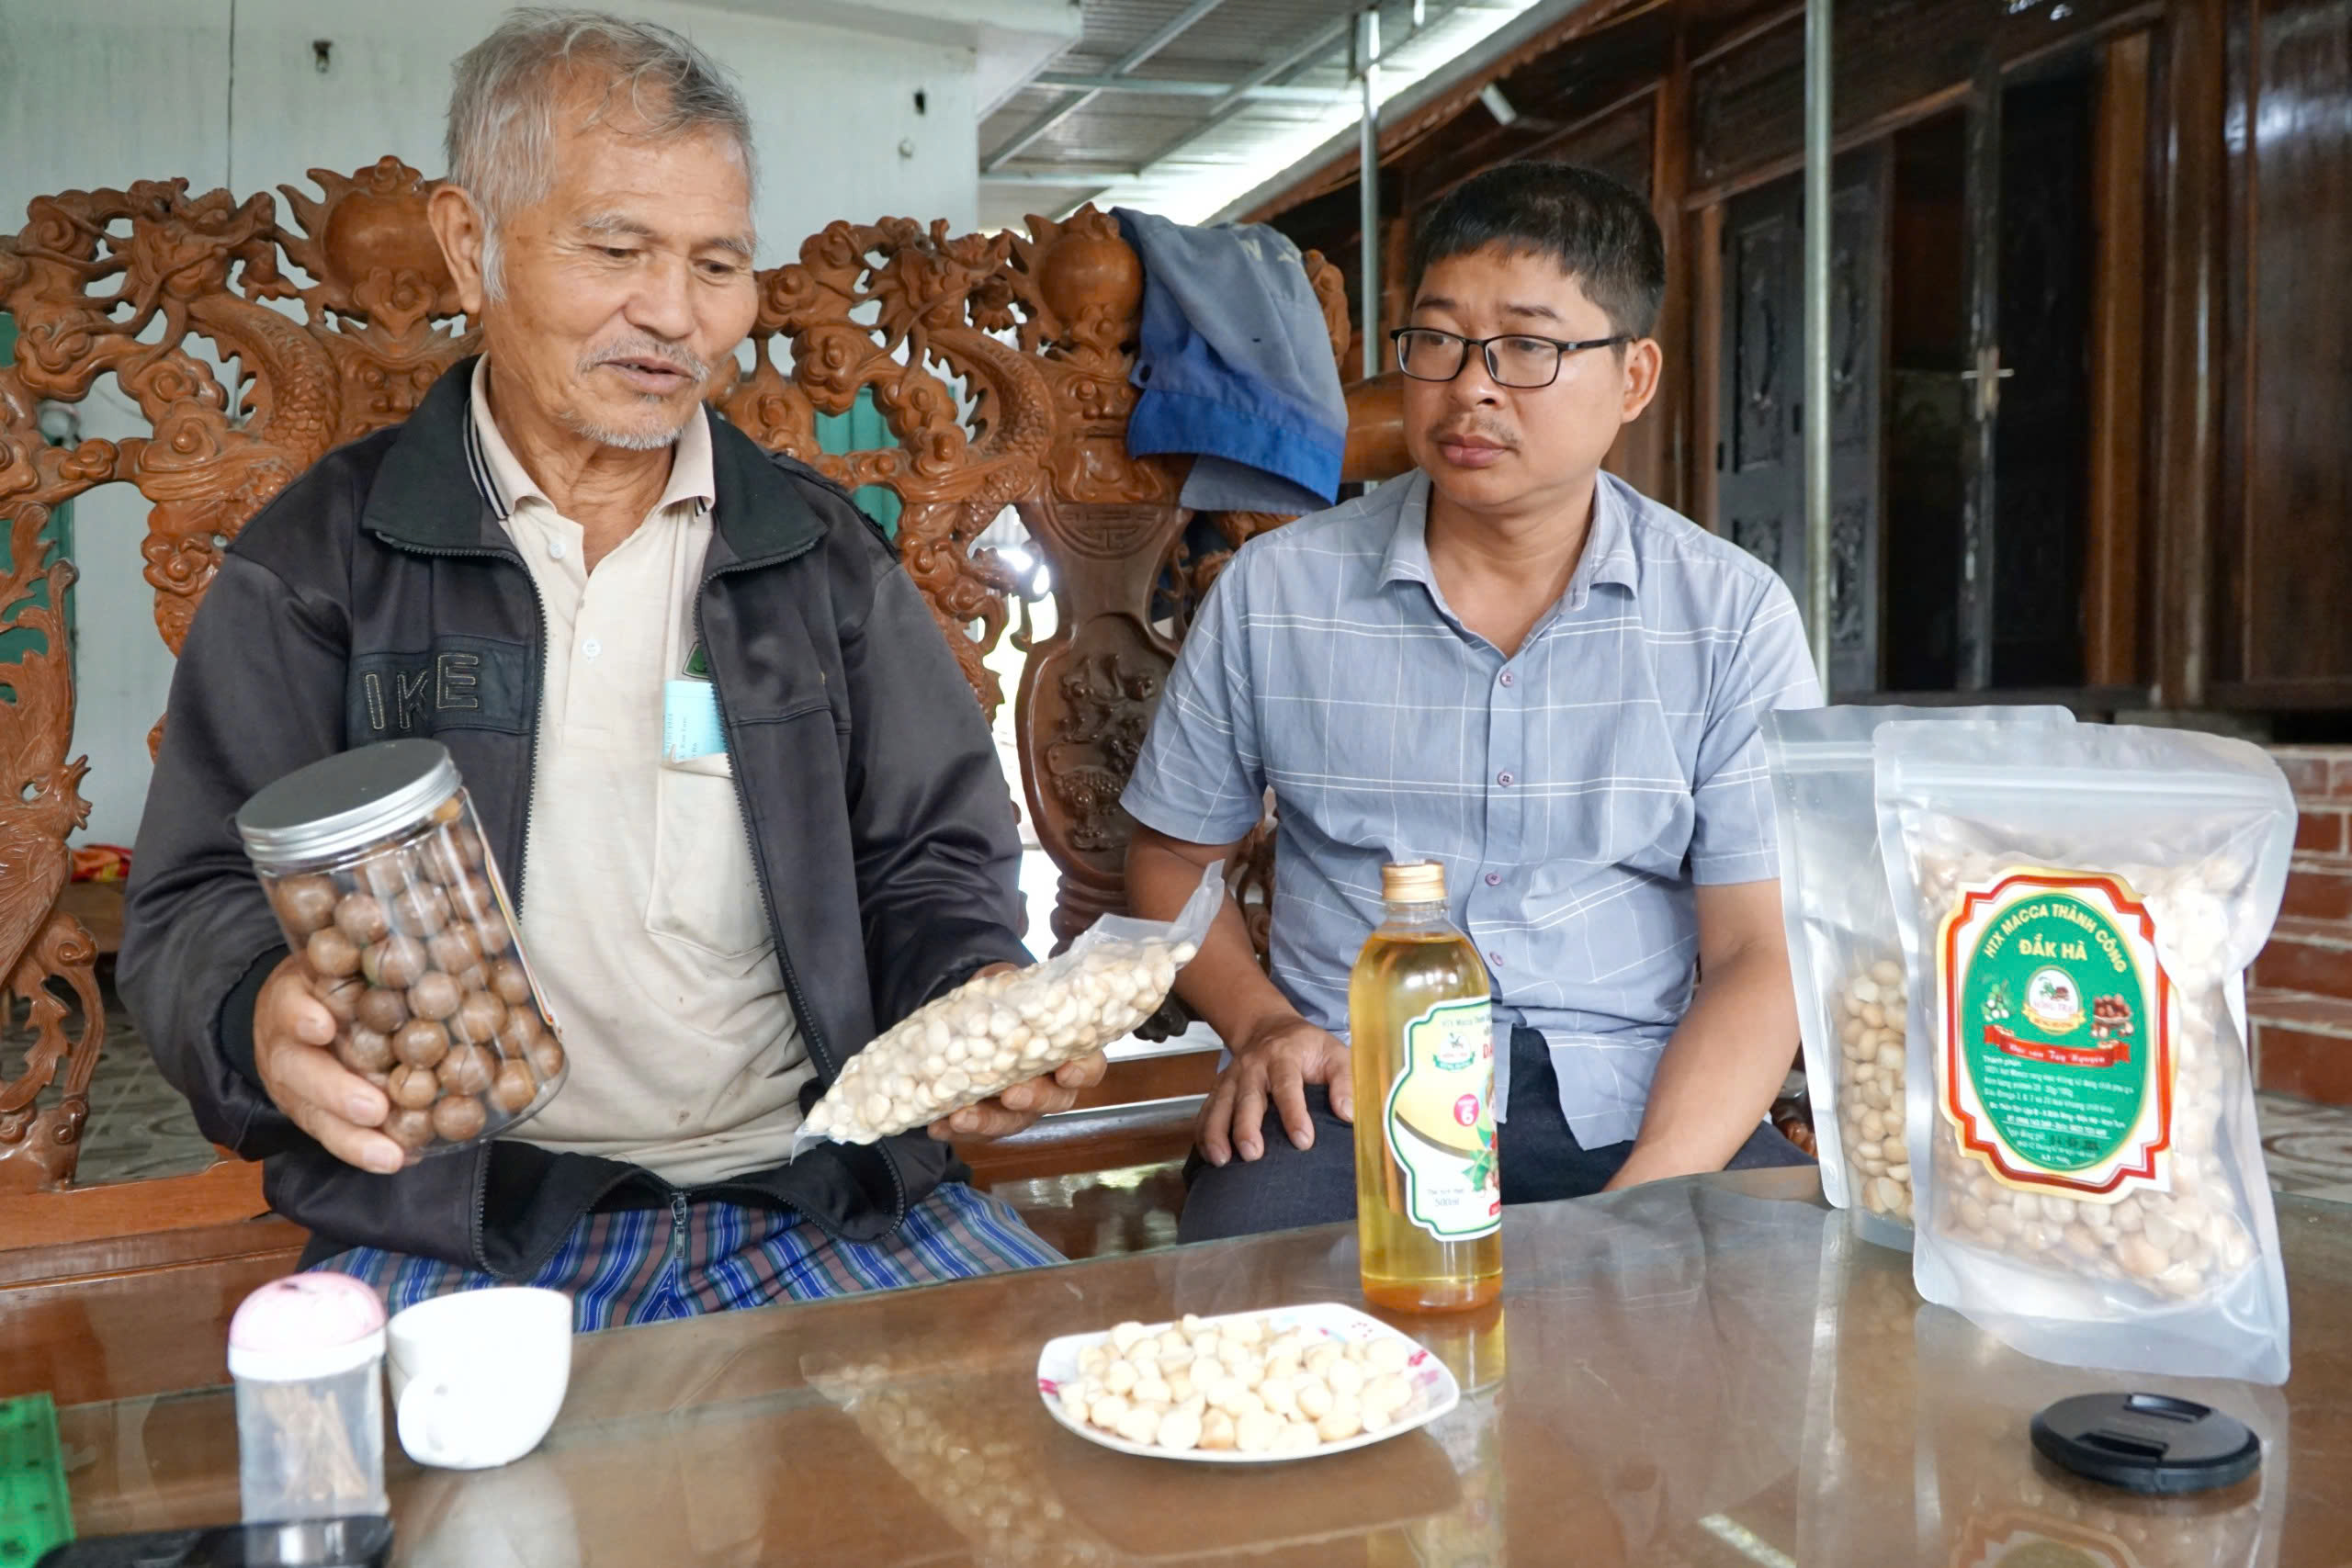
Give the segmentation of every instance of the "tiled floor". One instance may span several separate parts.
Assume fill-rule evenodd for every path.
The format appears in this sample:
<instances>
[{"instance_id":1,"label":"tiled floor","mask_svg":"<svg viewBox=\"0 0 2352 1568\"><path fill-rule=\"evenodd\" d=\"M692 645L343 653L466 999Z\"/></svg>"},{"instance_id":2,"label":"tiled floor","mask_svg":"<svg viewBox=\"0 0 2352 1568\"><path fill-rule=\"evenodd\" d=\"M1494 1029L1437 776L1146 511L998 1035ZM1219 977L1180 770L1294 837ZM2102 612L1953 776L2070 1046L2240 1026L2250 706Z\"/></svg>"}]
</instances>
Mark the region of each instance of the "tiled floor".
<instances>
[{"instance_id":1,"label":"tiled floor","mask_svg":"<svg viewBox=\"0 0 2352 1568\"><path fill-rule=\"evenodd\" d=\"M85 1132L77 1180L84 1185L118 1182L201 1170L215 1159L213 1147L198 1129L187 1100L164 1078L107 983L104 985L110 1026L90 1090L91 1112Z\"/></svg>"},{"instance_id":2,"label":"tiled floor","mask_svg":"<svg viewBox=\"0 0 2352 1568\"><path fill-rule=\"evenodd\" d=\"M2285 1095L2266 1093L2257 1096L2257 1111L2268 1174L2274 1190L2352 1204L2352 1107L2321 1105Z\"/></svg>"}]
</instances>

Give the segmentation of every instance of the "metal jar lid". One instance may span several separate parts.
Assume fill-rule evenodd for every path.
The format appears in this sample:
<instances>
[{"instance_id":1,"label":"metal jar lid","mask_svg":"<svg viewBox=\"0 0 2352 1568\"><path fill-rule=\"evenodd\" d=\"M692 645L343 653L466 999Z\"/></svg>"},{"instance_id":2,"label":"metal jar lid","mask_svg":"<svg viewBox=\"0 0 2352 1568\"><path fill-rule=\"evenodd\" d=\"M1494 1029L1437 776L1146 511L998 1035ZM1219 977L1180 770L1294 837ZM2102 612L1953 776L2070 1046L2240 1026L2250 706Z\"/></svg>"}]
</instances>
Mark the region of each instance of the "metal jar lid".
<instances>
[{"instance_id":1,"label":"metal jar lid","mask_svg":"<svg viewBox=\"0 0 2352 1568\"><path fill-rule=\"evenodd\" d=\"M330 756L300 769L258 791L236 815L236 825L250 857L266 865L316 861L364 847L410 828L458 791L461 778L447 749L435 740L405 739L378 743Z\"/></svg>"}]
</instances>

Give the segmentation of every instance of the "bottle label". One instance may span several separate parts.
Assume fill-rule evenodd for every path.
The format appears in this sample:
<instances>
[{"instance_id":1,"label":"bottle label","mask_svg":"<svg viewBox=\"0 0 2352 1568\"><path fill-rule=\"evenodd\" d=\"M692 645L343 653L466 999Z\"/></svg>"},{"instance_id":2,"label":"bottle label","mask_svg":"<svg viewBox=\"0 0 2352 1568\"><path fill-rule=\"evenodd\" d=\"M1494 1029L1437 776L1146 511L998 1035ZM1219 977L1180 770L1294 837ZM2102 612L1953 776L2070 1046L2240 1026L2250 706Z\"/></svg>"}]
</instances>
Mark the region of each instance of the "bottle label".
<instances>
[{"instance_id":1,"label":"bottle label","mask_svg":"<svg viewBox=\"0 0 2352 1568\"><path fill-rule=\"evenodd\" d=\"M1494 1083L1494 1049L1489 1000L1482 998L1439 1002L1405 1025L1401 1067L1385 1101L1383 1115L1388 1147L1404 1178L1405 1216L1439 1241L1465 1241L1494 1233L1499 1226L1501 1200L1491 1101Z\"/></svg>"},{"instance_id":2,"label":"bottle label","mask_svg":"<svg viewBox=\"0 0 2352 1568\"><path fill-rule=\"evenodd\" d=\"M1937 954L1942 1027L1936 1061L1939 1105L1964 1153L2006 1184L2098 1201L2169 1184L2174 1063L2171 987L2154 952L2154 920L2123 881L2109 874L2035 869L2010 872L1985 885L1966 888L1943 925Z\"/></svg>"}]
</instances>

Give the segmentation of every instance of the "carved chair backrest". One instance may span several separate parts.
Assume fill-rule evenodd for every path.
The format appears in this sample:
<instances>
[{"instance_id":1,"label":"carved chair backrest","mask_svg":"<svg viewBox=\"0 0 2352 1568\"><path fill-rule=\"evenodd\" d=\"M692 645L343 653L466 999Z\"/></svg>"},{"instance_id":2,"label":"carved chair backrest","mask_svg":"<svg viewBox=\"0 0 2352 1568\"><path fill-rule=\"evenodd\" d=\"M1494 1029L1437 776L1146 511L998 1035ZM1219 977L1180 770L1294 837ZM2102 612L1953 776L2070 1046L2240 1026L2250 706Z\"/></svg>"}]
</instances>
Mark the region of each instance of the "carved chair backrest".
<instances>
[{"instance_id":1,"label":"carved chair backrest","mask_svg":"<svg viewBox=\"0 0 2352 1568\"><path fill-rule=\"evenodd\" d=\"M390 156L349 176L314 169L317 194L191 195L184 179L39 198L19 235L0 239L0 305L18 330L14 366L0 367L0 505L12 549L0 581L0 634L22 627L41 645L0 670L14 700L0 706L0 976L33 1032L25 1073L0 1080L0 1190L69 1180L102 1028L90 935L54 907L69 869L67 836L86 818L82 761L69 761L74 692L55 607L74 573L40 536L52 508L97 485L126 481L152 503L142 551L161 636L176 653L227 544L268 499L332 447L407 416L436 378L475 344L423 214L433 183ZM897 542L983 709L993 716L1006 694L986 663L1020 604L1025 662L1014 710L1026 810L1061 874L1053 931L1061 942L1123 903L1125 822L1116 805L1189 613L1233 547L1281 519L1236 513L1215 519L1227 549L1189 558L1178 461L1130 457L1124 444L1143 274L1113 220L1089 207L1060 223L1032 219L1029 234L950 235L944 222L835 223L803 244L798 261L763 274L752 366L713 401L762 445L806 459L847 486L888 486L902 502ZM37 423L42 401L74 403L109 375L147 420L151 434L52 448ZM1032 638L1026 574L976 540L1007 507L1016 508L1051 573L1055 629ZM818 415L846 413L867 390L899 445L831 456L819 449ZM1307 257L1337 355L1349 335L1343 288L1336 269ZM53 1080L63 1103L40 1103Z\"/></svg>"}]
</instances>

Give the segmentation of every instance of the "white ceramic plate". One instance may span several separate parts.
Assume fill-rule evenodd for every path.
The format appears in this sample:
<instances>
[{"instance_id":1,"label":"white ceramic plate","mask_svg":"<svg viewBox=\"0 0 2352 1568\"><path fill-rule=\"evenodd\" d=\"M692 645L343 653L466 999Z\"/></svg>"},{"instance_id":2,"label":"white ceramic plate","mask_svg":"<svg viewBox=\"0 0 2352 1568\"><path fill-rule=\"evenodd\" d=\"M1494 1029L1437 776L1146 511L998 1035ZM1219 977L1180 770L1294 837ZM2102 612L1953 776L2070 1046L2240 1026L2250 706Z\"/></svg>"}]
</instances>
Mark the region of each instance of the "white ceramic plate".
<instances>
[{"instance_id":1,"label":"white ceramic plate","mask_svg":"<svg viewBox=\"0 0 2352 1568\"><path fill-rule=\"evenodd\" d=\"M1066 1336L1048 1342L1041 1352L1036 1372L1040 1396L1052 1417L1068 1429L1094 1443L1129 1455L1224 1464L1259 1464L1316 1458L1369 1446L1423 1426L1454 1408L1460 1398L1459 1385L1443 1362L1410 1338L1360 1310L1337 1303L1320 1303L1204 1320L1208 1325L1245 1318L1262 1320L1276 1335L1302 1328L1343 1344L1362 1344L1386 1337L1402 1341L1412 1352L1404 1372L1412 1388L1412 1397L1388 1427L1299 1453L1244 1452L1238 1450L1172 1450L1132 1442L1069 1417L1058 1399L1060 1386L1081 1377L1080 1359L1084 1349L1109 1339L1108 1331Z\"/></svg>"}]
</instances>

